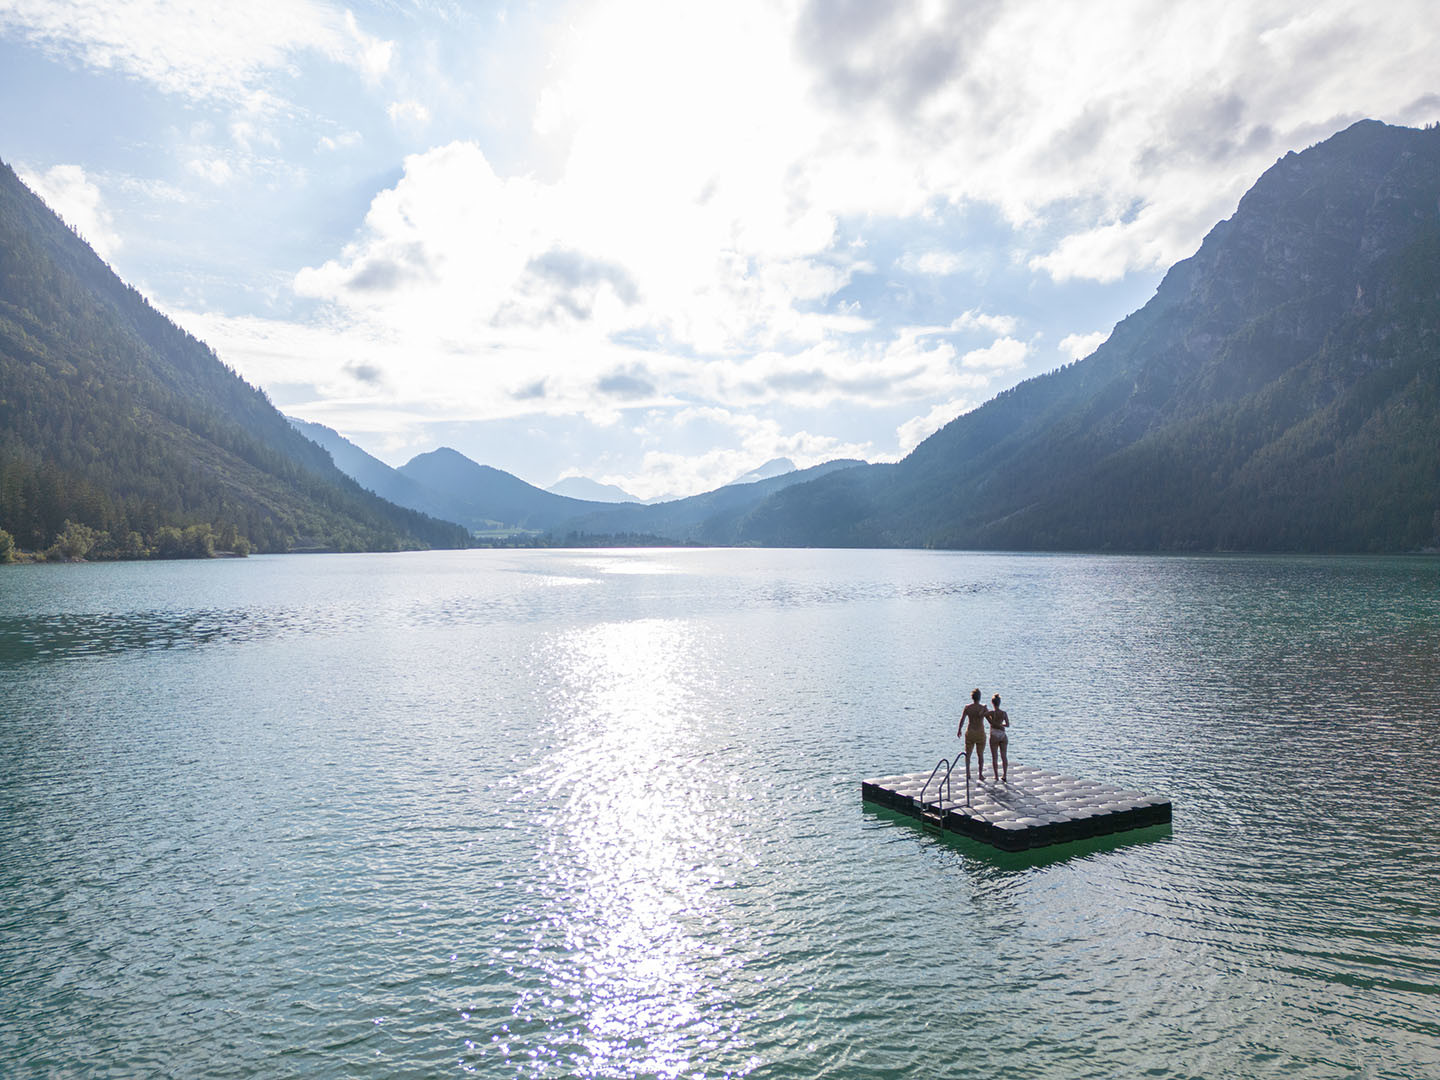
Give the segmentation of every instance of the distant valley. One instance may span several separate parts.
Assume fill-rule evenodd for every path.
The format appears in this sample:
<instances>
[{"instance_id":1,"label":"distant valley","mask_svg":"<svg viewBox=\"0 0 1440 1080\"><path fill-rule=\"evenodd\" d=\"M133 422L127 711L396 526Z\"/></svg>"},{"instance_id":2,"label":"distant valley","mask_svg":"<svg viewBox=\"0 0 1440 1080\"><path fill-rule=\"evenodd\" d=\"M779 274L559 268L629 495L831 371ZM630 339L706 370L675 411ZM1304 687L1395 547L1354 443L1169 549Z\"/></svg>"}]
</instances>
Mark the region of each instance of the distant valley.
<instances>
[{"instance_id":1,"label":"distant valley","mask_svg":"<svg viewBox=\"0 0 1440 1080\"><path fill-rule=\"evenodd\" d=\"M624 538L719 544L734 543L740 519L765 499L784 488L864 463L845 459L798 471L787 459L777 459L715 491L654 504L577 499L535 487L506 472L479 464L452 449L442 448L417 456L398 469L381 462L328 427L291 418L294 427L328 451L337 465L363 487L402 506L463 524L479 542L545 536L557 541L592 543Z\"/></svg>"}]
</instances>

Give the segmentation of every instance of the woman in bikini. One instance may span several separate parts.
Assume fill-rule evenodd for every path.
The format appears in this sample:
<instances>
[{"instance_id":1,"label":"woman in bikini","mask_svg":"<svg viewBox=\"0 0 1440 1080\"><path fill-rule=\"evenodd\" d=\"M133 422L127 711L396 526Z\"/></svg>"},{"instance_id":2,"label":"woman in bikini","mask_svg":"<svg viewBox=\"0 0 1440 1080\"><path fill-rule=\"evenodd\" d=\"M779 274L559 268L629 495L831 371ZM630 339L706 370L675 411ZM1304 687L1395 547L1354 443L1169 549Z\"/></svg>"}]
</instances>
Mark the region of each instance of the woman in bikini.
<instances>
[{"instance_id":1,"label":"woman in bikini","mask_svg":"<svg viewBox=\"0 0 1440 1080\"><path fill-rule=\"evenodd\" d=\"M991 698L991 706L986 715L990 725L989 742L992 758L992 775L1001 776L1002 782L1008 782L1008 735L1007 730L1010 724L1008 714L1000 708L1001 698L998 693ZM1003 764L1003 776L1001 771Z\"/></svg>"},{"instance_id":2,"label":"woman in bikini","mask_svg":"<svg viewBox=\"0 0 1440 1080\"><path fill-rule=\"evenodd\" d=\"M972 691L972 702L962 710L960 724L957 728L957 737L963 738L967 781L970 774L970 756L972 749L978 751L977 756L980 780L984 781L985 726L986 708L980 703L981 691L977 688Z\"/></svg>"}]
</instances>

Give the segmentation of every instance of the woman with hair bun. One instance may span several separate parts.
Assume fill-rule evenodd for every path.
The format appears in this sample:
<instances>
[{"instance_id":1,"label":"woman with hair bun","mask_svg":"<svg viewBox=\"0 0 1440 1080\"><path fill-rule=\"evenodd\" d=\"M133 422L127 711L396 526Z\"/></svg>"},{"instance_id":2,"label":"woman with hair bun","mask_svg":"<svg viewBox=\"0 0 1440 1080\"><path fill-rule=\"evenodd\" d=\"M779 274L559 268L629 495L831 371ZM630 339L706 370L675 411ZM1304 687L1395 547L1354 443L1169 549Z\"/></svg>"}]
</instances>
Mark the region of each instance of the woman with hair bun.
<instances>
[{"instance_id":1,"label":"woman with hair bun","mask_svg":"<svg viewBox=\"0 0 1440 1080\"><path fill-rule=\"evenodd\" d=\"M957 737L964 739L964 748L967 782L970 774L970 753L976 749L980 780L984 781L984 758L986 738L985 731L985 720L988 714L986 709L981 703L981 691L977 688L972 691L972 702L962 710L960 723L957 729Z\"/></svg>"}]
</instances>

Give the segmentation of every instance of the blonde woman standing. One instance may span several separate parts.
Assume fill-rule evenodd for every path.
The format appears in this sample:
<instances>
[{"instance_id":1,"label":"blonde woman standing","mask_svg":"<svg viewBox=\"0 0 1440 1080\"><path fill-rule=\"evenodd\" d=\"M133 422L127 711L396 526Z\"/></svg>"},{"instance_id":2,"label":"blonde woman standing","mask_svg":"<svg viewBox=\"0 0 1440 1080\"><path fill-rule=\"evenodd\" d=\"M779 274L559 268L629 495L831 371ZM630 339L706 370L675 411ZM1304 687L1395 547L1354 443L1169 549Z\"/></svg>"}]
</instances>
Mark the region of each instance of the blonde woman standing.
<instances>
[{"instance_id":1,"label":"blonde woman standing","mask_svg":"<svg viewBox=\"0 0 1440 1080\"><path fill-rule=\"evenodd\" d=\"M989 741L992 758L992 775L1000 777L1003 782L1008 782L1008 734L1007 730L1010 725L1008 715L1001 707L1001 696L997 693L991 698L991 707L985 715L990 724Z\"/></svg>"}]
</instances>

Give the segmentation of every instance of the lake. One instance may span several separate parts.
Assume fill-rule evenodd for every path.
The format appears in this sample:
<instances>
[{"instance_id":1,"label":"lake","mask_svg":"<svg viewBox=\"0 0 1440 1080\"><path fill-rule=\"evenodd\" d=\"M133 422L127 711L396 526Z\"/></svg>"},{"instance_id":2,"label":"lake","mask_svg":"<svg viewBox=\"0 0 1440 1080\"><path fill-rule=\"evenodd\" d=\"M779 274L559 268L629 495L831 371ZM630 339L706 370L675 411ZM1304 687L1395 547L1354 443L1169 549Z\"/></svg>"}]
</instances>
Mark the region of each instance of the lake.
<instances>
[{"instance_id":1,"label":"lake","mask_svg":"<svg viewBox=\"0 0 1440 1080\"><path fill-rule=\"evenodd\" d=\"M1096 556L690 549L483 551L0 568L0 1071L8 1076L1047 1077L1440 1078L1440 559ZM1174 825L1114 842L1009 856L934 836L860 800L862 778L925 769L957 750L956 719L972 688L1001 693L1012 720L1011 760L1172 797Z\"/></svg>"}]
</instances>

